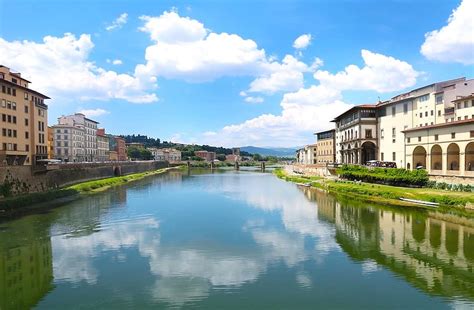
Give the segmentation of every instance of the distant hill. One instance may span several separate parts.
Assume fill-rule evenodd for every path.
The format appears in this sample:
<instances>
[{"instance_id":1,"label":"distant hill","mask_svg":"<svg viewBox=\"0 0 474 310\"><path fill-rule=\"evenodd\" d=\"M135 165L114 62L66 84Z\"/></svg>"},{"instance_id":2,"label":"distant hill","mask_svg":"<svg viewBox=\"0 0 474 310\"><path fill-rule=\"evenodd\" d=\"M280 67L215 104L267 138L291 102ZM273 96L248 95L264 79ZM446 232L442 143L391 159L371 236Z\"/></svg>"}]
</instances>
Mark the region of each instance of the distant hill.
<instances>
[{"instance_id":1,"label":"distant hill","mask_svg":"<svg viewBox=\"0 0 474 310\"><path fill-rule=\"evenodd\" d=\"M249 146L243 146L245 147L240 147L240 150L243 151L253 154L259 154L263 156L267 156L288 157L294 157L296 152L297 148L268 148Z\"/></svg>"}]
</instances>

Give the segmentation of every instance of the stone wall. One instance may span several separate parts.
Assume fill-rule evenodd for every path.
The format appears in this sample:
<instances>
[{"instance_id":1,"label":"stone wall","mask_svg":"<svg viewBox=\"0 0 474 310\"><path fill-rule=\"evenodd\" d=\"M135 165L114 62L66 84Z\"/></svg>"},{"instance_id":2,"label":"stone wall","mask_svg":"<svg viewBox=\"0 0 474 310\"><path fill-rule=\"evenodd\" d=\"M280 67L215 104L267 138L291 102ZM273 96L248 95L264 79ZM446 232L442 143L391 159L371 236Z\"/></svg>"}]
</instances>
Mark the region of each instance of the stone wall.
<instances>
[{"instance_id":1,"label":"stone wall","mask_svg":"<svg viewBox=\"0 0 474 310\"><path fill-rule=\"evenodd\" d=\"M327 177L332 175L336 172L328 168L326 164L311 164L307 165L303 164L295 164L293 165L289 165L285 166L285 169L286 173L295 174L299 174L309 176L318 176Z\"/></svg>"},{"instance_id":2,"label":"stone wall","mask_svg":"<svg viewBox=\"0 0 474 310\"><path fill-rule=\"evenodd\" d=\"M5 184L6 181L12 184L12 193L19 193L38 192L65 186L81 182L110 177L155 170L168 167L170 163L162 161L142 161L138 162L103 163L63 164L51 167L57 169L49 170L35 169L31 166L16 166L0 167L0 184Z\"/></svg>"}]
</instances>

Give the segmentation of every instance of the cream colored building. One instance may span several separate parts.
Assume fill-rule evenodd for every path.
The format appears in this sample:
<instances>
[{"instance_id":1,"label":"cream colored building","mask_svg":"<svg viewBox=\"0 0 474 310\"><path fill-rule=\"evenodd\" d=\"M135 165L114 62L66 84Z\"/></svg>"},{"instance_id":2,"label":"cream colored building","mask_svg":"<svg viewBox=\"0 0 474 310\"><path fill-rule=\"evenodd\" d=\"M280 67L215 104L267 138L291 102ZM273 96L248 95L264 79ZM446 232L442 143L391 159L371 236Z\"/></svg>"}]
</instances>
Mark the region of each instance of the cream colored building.
<instances>
[{"instance_id":1,"label":"cream colored building","mask_svg":"<svg viewBox=\"0 0 474 310\"><path fill-rule=\"evenodd\" d=\"M109 161L110 160L110 156L109 151L110 153L109 146L109 138L110 137L105 134L105 129L102 128L97 130L97 160L101 162Z\"/></svg>"},{"instance_id":2,"label":"cream colored building","mask_svg":"<svg viewBox=\"0 0 474 310\"><path fill-rule=\"evenodd\" d=\"M154 160L160 161L179 162L181 161L181 151L175 149L169 148L158 149L156 148L149 148L153 156Z\"/></svg>"},{"instance_id":3,"label":"cream colored building","mask_svg":"<svg viewBox=\"0 0 474 310\"><path fill-rule=\"evenodd\" d=\"M315 163L321 164L328 163L335 163L335 131L333 128L332 130L324 131L316 133L315 134L317 137L317 144L316 142L317 154Z\"/></svg>"},{"instance_id":4,"label":"cream colored building","mask_svg":"<svg viewBox=\"0 0 474 310\"><path fill-rule=\"evenodd\" d=\"M307 145L304 147L296 151L296 163L301 164L307 165L312 164L316 164L317 152L317 145L315 144L310 144L312 145Z\"/></svg>"},{"instance_id":5,"label":"cream colored building","mask_svg":"<svg viewBox=\"0 0 474 310\"><path fill-rule=\"evenodd\" d=\"M66 162L83 162L86 160L85 151L85 131L83 127L79 126L75 126L67 124L59 124L52 126L54 133L53 140L55 159L59 159Z\"/></svg>"},{"instance_id":6,"label":"cream colored building","mask_svg":"<svg viewBox=\"0 0 474 310\"><path fill-rule=\"evenodd\" d=\"M464 111L458 111L456 115L453 101L459 96L465 96L474 92L474 80L467 80L464 78L461 78L432 84L398 95L387 101L377 104L377 124L379 135L378 143L379 147L378 159L384 161L395 162L399 168L407 168L409 163L405 159L404 131L409 129L420 128L468 118L474 115L474 108L467 107ZM464 107L465 103L461 101L458 105Z\"/></svg>"},{"instance_id":7,"label":"cream colored building","mask_svg":"<svg viewBox=\"0 0 474 310\"><path fill-rule=\"evenodd\" d=\"M58 119L58 123L62 125L67 125L84 129L84 140L85 156L85 160L89 162L98 161L97 136L98 122L85 117L85 115L80 113L74 113L76 114L66 116L62 116Z\"/></svg>"},{"instance_id":8,"label":"cream colored building","mask_svg":"<svg viewBox=\"0 0 474 310\"><path fill-rule=\"evenodd\" d=\"M7 67L0 65L0 99L1 121L0 146L0 165L31 165L36 163L36 160L48 158L47 142L47 111L48 107L43 101L50 98L36 91L29 88L30 81L23 78L20 73L14 73Z\"/></svg>"}]
</instances>

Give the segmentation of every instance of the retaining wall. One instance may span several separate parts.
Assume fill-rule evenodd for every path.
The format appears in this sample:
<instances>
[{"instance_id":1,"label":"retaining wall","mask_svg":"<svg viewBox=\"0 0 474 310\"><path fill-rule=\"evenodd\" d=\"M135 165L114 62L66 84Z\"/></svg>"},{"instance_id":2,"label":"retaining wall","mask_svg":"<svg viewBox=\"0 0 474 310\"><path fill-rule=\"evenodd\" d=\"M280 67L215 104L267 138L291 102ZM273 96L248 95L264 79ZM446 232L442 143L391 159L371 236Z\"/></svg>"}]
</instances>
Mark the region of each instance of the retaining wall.
<instances>
[{"instance_id":1,"label":"retaining wall","mask_svg":"<svg viewBox=\"0 0 474 310\"><path fill-rule=\"evenodd\" d=\"M11 182L13 193L21 193L38 192L61 187L81 182L110 177L155 170L168 167L169 163L165 161L141 161L139 162L101 163L90 163L62 164L52 167L57 169L45 171L36 169L31 166L14 166L0 167L0 183Z\"/></svg>"}]
</instances>

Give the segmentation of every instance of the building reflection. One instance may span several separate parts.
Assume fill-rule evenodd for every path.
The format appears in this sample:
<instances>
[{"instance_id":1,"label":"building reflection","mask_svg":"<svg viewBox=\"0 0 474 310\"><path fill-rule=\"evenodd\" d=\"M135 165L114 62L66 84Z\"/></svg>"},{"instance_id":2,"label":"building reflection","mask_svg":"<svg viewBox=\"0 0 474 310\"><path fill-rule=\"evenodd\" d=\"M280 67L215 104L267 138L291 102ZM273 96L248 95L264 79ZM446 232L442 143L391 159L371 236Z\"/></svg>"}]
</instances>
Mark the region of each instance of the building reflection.
<instances>
[{"instance_id":1,"label":"building reflection","mask_svg":"<svg viewBox=\"0 0 474 310\"><path fill-rule=\"evenodd\" d=\"M474 281L474 227L466 223L456 223L443 220L439 213L417 212L412 210L404 212L398 209L382 208L376 208L351 202L350 204L337 202L334 198L322 192L311 189L304 189L307 198L317 201L319 218L335 224L336 230L336 240L341 247L353 260L361 262L371 260L382 266L403 277L414 286L430 294L449 297L456 296L462 296L470 299L474 298L474 291L471 286Z\"/></svg>"},{"instance_id":2,"label":"building reflection","mask_svg":"<svg viewBox=\"0 0 474 310\"><path fill-rule=\"evenodd\" d=\"M52 289L53 273L51 240L46 229L35 229L32 222L28 220L21 220L22 234L16 238L0 238L0 309L27 309L35 306L43 296ZM26 242L24 242L31 237L34 239Z\"/></svg>"}]
</instances>

